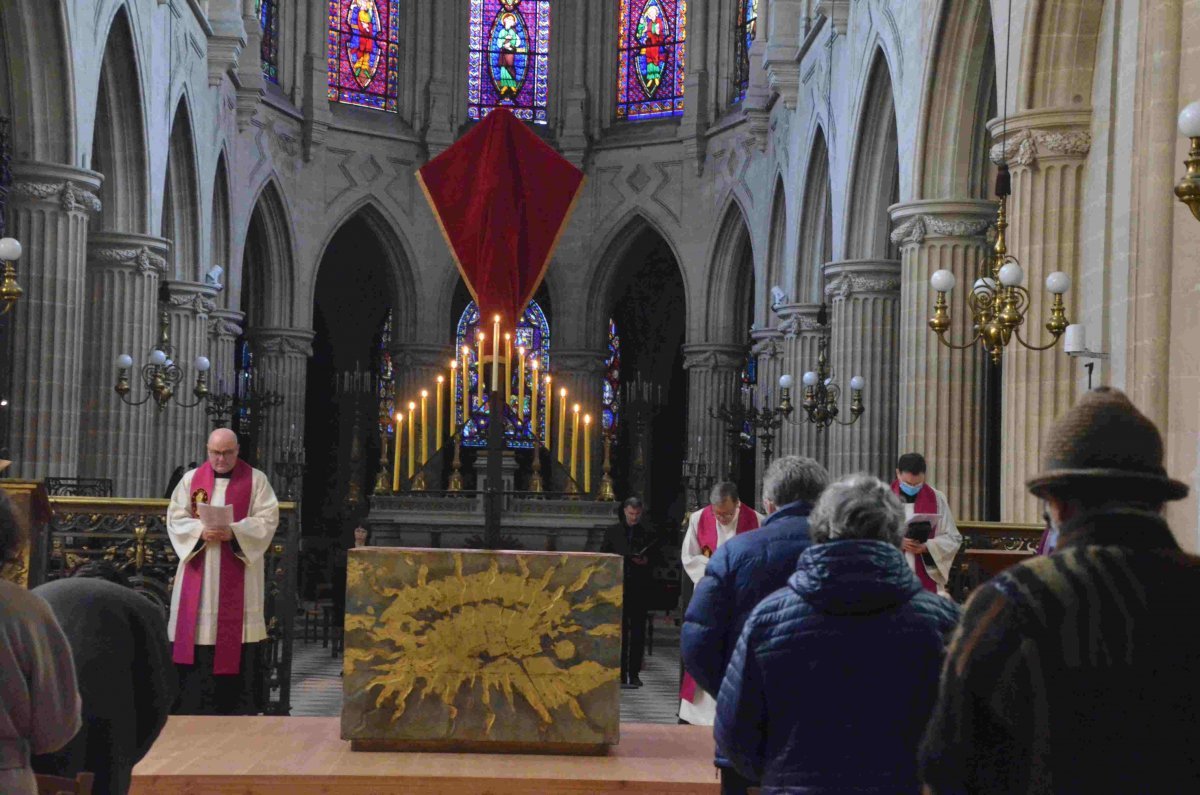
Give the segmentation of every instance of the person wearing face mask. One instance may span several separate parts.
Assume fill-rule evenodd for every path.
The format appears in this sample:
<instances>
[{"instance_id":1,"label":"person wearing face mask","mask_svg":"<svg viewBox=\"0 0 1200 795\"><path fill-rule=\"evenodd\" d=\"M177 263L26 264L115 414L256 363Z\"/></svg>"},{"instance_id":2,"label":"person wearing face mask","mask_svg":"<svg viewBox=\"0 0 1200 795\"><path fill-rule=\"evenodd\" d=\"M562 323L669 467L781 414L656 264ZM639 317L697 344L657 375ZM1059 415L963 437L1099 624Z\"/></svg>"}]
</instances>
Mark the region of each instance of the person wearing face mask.
<instances>
[{"instance_id":1,"label":"person wearing face mask","mask_svg":"<svg viewBox=\"0 0 1200 795\"><path fill-rule=\"evenodd\" d=\"M903 540L902 550L909 564L926 590L948 597L946 588L954 559L962 543L962 537L958 530L944 494L926 483L926 461L920 453L907 453L899 457L896 467L896 478L890 487L904 505L907 520L916 515L937 515L937 522L928 540L923 542L907 537Z\"/></svg>"}]
</instances>

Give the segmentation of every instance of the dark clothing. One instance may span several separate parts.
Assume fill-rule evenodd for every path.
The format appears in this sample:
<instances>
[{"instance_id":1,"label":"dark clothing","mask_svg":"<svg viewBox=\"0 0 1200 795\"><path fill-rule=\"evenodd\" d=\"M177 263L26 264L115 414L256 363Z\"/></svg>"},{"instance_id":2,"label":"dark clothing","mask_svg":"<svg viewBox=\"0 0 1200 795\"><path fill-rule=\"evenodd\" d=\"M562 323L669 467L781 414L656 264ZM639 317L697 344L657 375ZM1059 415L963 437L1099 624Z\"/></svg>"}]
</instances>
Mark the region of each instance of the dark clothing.
<instances>
[{"instance_id":1,"label":"dark clothing","mask_svg":"<svg viewBox=\"0 0 1200 795\"><path fill-rule=\"evenodd\" d=\"M899 549L883 541L850 540L829 542L806 548L788 585L763 600L750 616L725 675L719 698L714 737L740 773L762 781L762 793L803 792L807 795L918 792L916 750L936 697L938 676L946 644L960 613L955 603L924 590Z\"/></svg>"},{"instance_id":2,"label":"dark clothing","mask_svg":"<svg viewBox=\"0 0 1200 795\"><path fill-rule=\"evenodd\" d=\"M70 743L56 753L35 757L33 766L36 772L73 778L79 772L95 773L94 794L126 793L130 786L132 768L148 751L165 724L175 694L176 678L168 641L166 619L161 610L137 591L96 578L70 578L43 584L32 591L48 603L62 627L74 658L82 704L83 727Z\"/></svg>"},{"instance_id":3,"label":"dark clothing","mask_svg":"<svg viewBox=\"0 0 1200 795\"><path fill-rule=\"evenodd\" d=\"M624 559L624 592L623 596L621 674L623 683L633 676L639 676L644 656L648 604L651 596L653 561L657 560L657 537L652 528L643 522L629 527L622 514L619 523L607 528L600 552L622 555ZM645 558L646 562L640 565L634 562L635 557Z\"/></svg>"},{"instance_id":4,"label":"dark clothing","mask_svg":"<svg viewBox=\"0 0 1200 795\"><path fill-rule=\"evenodd\" d=\"M173 714L194 715L253 715L261 712L261 705L255 690L259 681L258 670L261 643L257 642L241 644L240 673L236 675L214 675L213 669L215 645L195 645L194 665L175 664L180 684L179 696L173 709Z\"/></svg>"},{"instance_id":5,"label":"dark clothing","mask_svg":"<svg viewBox=\"0 0 1200 795\"><path fill-rule=\"evenodd\" d=\"M961 628L948 654L938 704L920 752L921 778L937 793L1157 793L1200 792L1200 685L1200 634L1194 631L1195 608L1200 602L1200 559L1182 552L1161 516L1129 509L1082 517L1063 526L1057 552L1011 567L976 590L967 604Z\"/></svg>"},{"instance_id":6,"label":"dark clothing","mask_svg":"<svg viewBox=\"0 0 1200 795\"><path fill-rule=\"evenodd\" d=\"M721 682L747 617L763 598L785 585L796 569L797 558L811 544L807 519L812 507L808 502L795 502L783 506L769 516L759 529L735 536L720 546L706 568L705 576L699 581L687 610L681 636L681 649L684 666L700 687L714 696L720 692ZM717 744L717 766L729 766Z\"/></svg>"},{"instance_id":7,"label":"dark clothing","mask_svg":"<svg viewBox=\"0 0 1200 795\"><path fill-rule=\"evenodd\" d=\"M750 788L759 786L757 782L743 776L731 767L720 768L721 795L748 795Z\"/></svg>"}]
</instances>

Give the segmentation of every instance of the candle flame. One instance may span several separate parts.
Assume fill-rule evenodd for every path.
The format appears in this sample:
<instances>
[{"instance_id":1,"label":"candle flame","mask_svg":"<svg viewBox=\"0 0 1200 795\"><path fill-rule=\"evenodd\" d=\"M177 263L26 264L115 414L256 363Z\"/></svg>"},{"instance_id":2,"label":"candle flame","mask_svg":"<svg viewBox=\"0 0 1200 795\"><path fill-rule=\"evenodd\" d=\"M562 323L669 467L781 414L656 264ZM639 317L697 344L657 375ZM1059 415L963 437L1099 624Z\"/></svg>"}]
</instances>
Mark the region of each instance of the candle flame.
<instances>
[{"instance_id":1,"label":"candle flame","mask_svg":"<svg viewBox=\"0 0 1200 795\"><path fill-rule=\"evenodd\" d=\"M584 421L585 425L586 425L590 424L591 420L591 415L589 414L585 414L584 417Z\"/></svg>"},{"instance_id":2,"label":"candle flame","mask_svg":"<svg viewBox=\"0 0 1200 795\"><path fill-rule=\"evenodd\" d=\"M411 411L415 410L416 406L415 402L410 401L408 405L410 411Z\"/></svg>"},{"instance_id":3,"label":"candle flame","mask_svg":"<svg viewBox=\"0 0 1200 795\"><path fill-rule=\"evenodd\" d=\"M469 354L469 347L465 345L462 348L462 352L465 356Z\"/></svg>"},{"instance_id":4,"label":"candle flame","mask_svg":"<svg viewBox=\"0 0 1200 795\"><path fill-rule=\"evenodd\" d=\"M524 346L518 346L518 353L522 356L524 356L525 352L525 350Z\"/></svg>"},{"instance_id":5,"label":"candle flame","mask_svg":"<svg viewBox=\"0 0 1200 795\"><path fill-rule=\"evenodd\" d=\"M478 332L478 333L477 337L479 341L483 341L485 339L485 335L482 331Z\"/></svg>"},{"instance_id":6,"label":"candle flame","mask_svg":"<svg viewBox=\"0 0 1200 795\"><path fill-rule=\"evenodd\" d=\"M573 405L573 410L576 414L577 413L581 410L581 405L577 403Z\"/></svg>"},{"instance_id":7,"label":"candle flame","mask_svg":"<svg viewBox=\"0 0 1200 795\"><path fill-rule=\"evenodd\" d=\"M537 370L539 368L539 364L537 360L535 358L532 362L531 366L533 370ZM548 383L549 379L547 376L547 381Z\"/></svg>"},{"instance_id":8,"label":"candle flame","mask_svg":"<svg viewBox=\"0 0 1200 795\"><path fill-rule=\"evenodd\" d=\"M449 364L449 365L452 370L456 369L457 365L457 360L452 360Z\"/></svg>"},{"instance_id":9,"label":"candle flame","mask_svg":"<svg viewBox=\"0 0 1200 795\"><path fill-rule=\"evenodd\" d=\"M440 385L444 383L444 377L440 375L437 378L437 383Z\"/></svg>"},{"instance_id":10,"label":"candle flame","mask_svg":"<svg viewBox=\"0 0 1200 795\"><path fill-rule=\"evenodd\" d=\"M505 338L506 342L511 340L511 334L506 332L504 335L504 340Z\"/></svg>"},{"instance_id":11,"label":"candle flame","mask_svg":"<svg viewBox=\"0 0 1200 795\"><path fill-rule=\"evenodd\" d=\"M424 399L428 397L428 391L426 390L422 390L420 394L423 400Z\"/></svg>"},{"instance_id":12,"label":"candle flame","mask_svg":"<svg viewBox=\"0 0 1200 795\"><path fill-rule=\"evenodd\" d=\"M565 387L560 389L560 396L564 398L565 398L567 394L567 390Z\"/></svg>"},{"instance_id":13,"label":"candle flame","mask_svg":"<svg viewBox=\"0 0 1200 795\"><path fill-rule=\"evenodd\" d=\"M403 420L403 413L399 412L397 412L395 416L395 419L398 424L402 422Z\"/></svg>"},{"instance_id":14,"label":"candle flame","mask_svg":"<svg viewBox=\"0 0 1200 795\"><path fill-rule=\"evenodd\" d=\"M499 323L501 318L499 314L495 314L497 315L494 315L494 321L495 323Z\"/></svg>"}]
</instances>

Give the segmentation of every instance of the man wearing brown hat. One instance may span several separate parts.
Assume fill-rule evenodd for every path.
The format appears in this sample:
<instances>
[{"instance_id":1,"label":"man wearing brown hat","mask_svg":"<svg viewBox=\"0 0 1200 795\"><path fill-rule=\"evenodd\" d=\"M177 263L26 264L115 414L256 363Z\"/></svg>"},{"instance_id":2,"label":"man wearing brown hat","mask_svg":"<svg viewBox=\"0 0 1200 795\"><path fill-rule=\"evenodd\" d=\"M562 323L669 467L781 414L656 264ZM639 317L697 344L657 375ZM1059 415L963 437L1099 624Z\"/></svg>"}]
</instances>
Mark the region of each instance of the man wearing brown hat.
<instances>
[{"instance_id":1,"label":"man wearing brown hat","mask_svg":"<svg viewBox=\"0 0 1200 795\"><path fill-rule=\"evenodd\" d=\"M919 756L923 781L933 793L1099 793L1200 792L1200 635L1194 623L1200 599L1200 558L1182 553L1160 512L1165 502L1185 497L1188 487L1168 477L1162 467L1163 445L1157 428L1118 390L1100 389L1087 394L1061 418L1047 441L1043 473L1028 482L1031 493L1043 498L1060 538L1055 552L1009 569L974 592L948 653L937 705Z\"/></svg>"}]
</instances>

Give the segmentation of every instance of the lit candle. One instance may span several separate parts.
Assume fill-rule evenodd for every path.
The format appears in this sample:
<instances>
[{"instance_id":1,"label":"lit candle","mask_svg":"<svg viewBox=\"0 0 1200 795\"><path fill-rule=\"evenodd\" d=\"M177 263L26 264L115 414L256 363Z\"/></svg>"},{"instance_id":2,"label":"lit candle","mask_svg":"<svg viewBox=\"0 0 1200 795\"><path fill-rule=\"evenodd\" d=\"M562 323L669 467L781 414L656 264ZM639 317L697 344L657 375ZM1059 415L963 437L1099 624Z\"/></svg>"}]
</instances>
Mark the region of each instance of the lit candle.
<instances>
[{"instance_id":1,"label":"lit candle","mask_svg":"<svg viewBox=\"0 0 1200 795\"><path fill-rule=\"evenodd\" d=\"M518 422L523 421L524 417L525 370L525 350L523 346L518 346L518 353L519 364L518 371L518 391L517 412Z\"/></svg>"},{"instance_id":2,"label":"lit candle","mask_svg":"<svg viewBox=\"0 0 1200 795\"><path fill-rule=\"evenodd\" d=\"M462 358L462 368L461 373L462 387L461 391L462 397L462 421L464 425L469 421L470 394L469 383L469 361L470 351L468 346L464 345L461 350Z\"/></svg>"},{"instance_id":3,"label":"lit candle","mask_svg":"<svg viewBox=\"0 0 1200 795\"><path fill-rule=\"evenodd\" d=\"M484 342L485 336L483 332L479 332L477 337L478 341L477 348L477 387L479 407L482 411L484 388Z\"/></svg>"},{"instance_id":4,"label":"lit candle","mask_svg":"<svg viewBox=\"0 0 1200 795\"><path fill-rule=\"evenodd\" d=\"M436 422L435 450L440 448L443 438L443 391L444 377L440 375L437 377L436 396L436 410L435 408ZM453 383L453 362L452 365L452 374L451 383Z\"/></svg>"},{"instance_id":5,"label":"lit candle","mask_svg":"<svg viewBox=\"0 0 1200 795\"><path fill-rule=\"evenodd\" d=\"M578 481L578 438L580 414L580 404L577 403L573 405L573 413L571 443L570 456L570 473L573 480Z\"/></svg>"},{"instance_id":6,"label":"lit candle","mask_svg":"<svg viewBox=\"0 0 1200 795\"><path fill-rule=\"evenodd\" d=\"M409 410L408 419L408 478L413 478L415 474L415 415L416 403L410 401L408 405Z\"/></svg>"},{"instance_id":7,"label":"lit candle","mask_svg":"<svg viewBox=\"0 0 1200 795\"><path fill-rule=\"evenodd\" d=\"M400 490L401 444L402 437L401 432L403 413L397 412L395 416L394 443L394 451L393 482L392 491L397 494Z\"/></svg>"},{"instance_id":8,"label":"lit candle","mask_svg":"<svg viewBox=\"0 0 1200 795\"><path fill-rule=\"evenodd\" d=\"M511 399L511 334L505 332L504 337L505 341L504 372L505 401L507 405Z\"/></svg>"},{"instance_id":9,"label":"lit candle","mask_svg":"<svg viewBox=\"0 0 1200 795\"><path fill-rule=\"evenodd\" d=\"M531 363L532 372L531 383L531 396L530 427L534 436L544 438L539 432L538 421L539 411L538 401L539 389L539 383L538 362L535 356Z\"/></svg>"},{"instance_id":10,"label":"lit candle","mask_svg":"<svg viewBox=\"0 0 1200 795\"><path fill-rule=\"evenodd\" d=\"M545 375L545 409L543 418L544 422L543 429L543 438L548 450L552 442L549 437L551 429L551 419L553 398L552 379L550 375Z\"/></svg>"},{"instance_id":11,"label":"lit candle","mask_svg":"<svg viewBox=\"0 0 1200 795\"><path fill-rule=\"evenodd\" d=\"M423 389L420 394L421 398L420 406L421 410L421 424L420 428L421 444L421 462L423 466L429 460L428 433L427 406L428 391Z\"/></svg>"},{"instance_id":12,"label":"lit candle","mask_svg":"<svg viewBox=\"0 0 1200 795\"><path fill-rule=\"evenodd\" d=\"M500 315L494 315L494 327L492 353L492 367L490 391L495 393L499 388L499 362Z\"/></svg>"},{"instance_id":13,"label":"lit candle","mask_svg":"<svg viewBox=\"0 0 1200 795\"><path fill-rule=\"evenodd\" d=\"M588 414L584 416L584 447L583 451L584 463L584 493L589 495L590 491L591 466L590 451L590 432L591 416Z\"/></svg>"},{"instance_id":14,"label":"lit candle","mask_svg":"<svg viewBox=\"0 0 1200 795\"><path fill-rule=\"evenodd\" d=\"M566 388L561 388L560 393L560 418L558 426L558 459L560 464L565 464L564 451L565 425L567 420L566 407L566 398L567 392Z\"/></svg>"}]
</instances>

